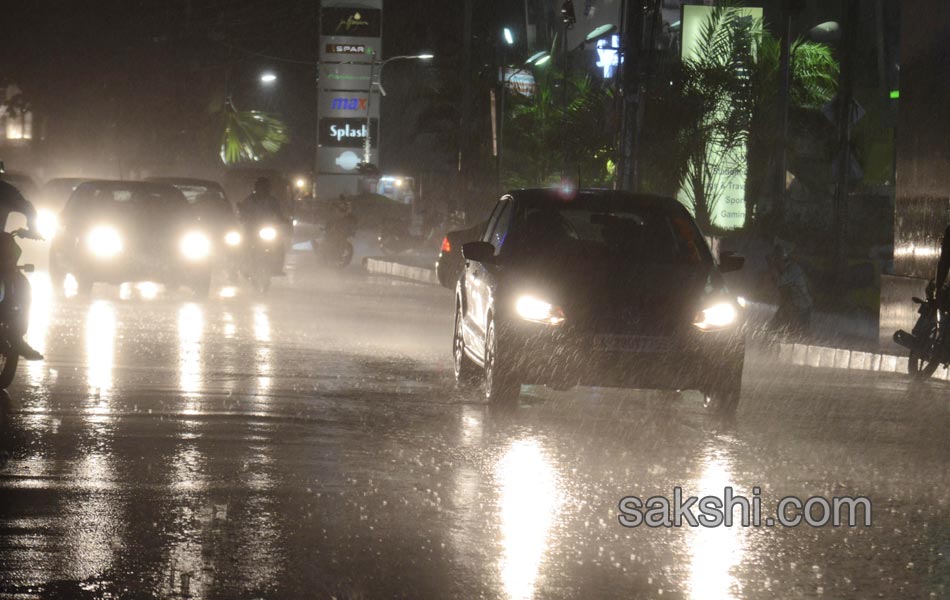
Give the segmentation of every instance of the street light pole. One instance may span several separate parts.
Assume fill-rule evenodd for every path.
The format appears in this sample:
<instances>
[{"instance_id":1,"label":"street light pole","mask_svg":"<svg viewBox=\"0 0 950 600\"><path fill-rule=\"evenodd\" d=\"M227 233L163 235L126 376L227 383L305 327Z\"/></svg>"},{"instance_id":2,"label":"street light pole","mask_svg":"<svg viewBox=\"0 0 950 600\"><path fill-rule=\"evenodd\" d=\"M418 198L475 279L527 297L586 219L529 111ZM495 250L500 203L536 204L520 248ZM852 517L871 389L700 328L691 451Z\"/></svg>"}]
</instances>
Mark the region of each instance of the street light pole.
<instances>
[{"instance_id":1,"label":"street light pole","mask_svg":"<svg viewBox=\"0 0 950 600\"><path fill-rule=\"evenodd\" d=\"M364 144L364 164L370 164L371 160L371 104L374 75L377 71L376 66L378 63L378 77L380 81L377 85L380 89L381 94L385 96L385 91L381 84L382 79L383 67L390 62L398 60L427 60L431 59L435 56L431 54L407 55L394 56L377 63L375 52L370 50L371 55L369 84L367 101L366 106L366 114Z\"/></svg>"}]
</instances>

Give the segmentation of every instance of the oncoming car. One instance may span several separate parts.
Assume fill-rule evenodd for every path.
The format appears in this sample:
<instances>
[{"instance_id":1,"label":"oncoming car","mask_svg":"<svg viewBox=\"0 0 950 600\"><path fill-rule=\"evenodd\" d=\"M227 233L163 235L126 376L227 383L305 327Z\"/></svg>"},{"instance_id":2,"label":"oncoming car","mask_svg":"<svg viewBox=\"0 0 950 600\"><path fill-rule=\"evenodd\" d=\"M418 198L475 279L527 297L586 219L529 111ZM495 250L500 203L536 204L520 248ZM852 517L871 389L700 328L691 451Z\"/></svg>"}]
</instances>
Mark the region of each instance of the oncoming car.
<instances>
[{"instance_id":1,"label":"oncoming car","mask_svg":"<svg viewBox=\"0 0 950 600\"><path fill-rule=\"evenodd\" d=\"M214 255L214 263L234 277L239 266L242 255L244 238L241 225L234 207L220 184L211 180L180 177L150 177L145 181L170 185L182 192L188 202L195 217L205 232L211 236Z\"/></svg>"},{"instance_id":2,"label":"oncoming car","mask_svg":"<svg viewBox=\"0 0 950 600\"><path fill-rule=\"evenodd\" d=\"M80 184L71 195L60 217L60 228L50 248L50 274L53 284L60 289L73 285L79 294L88 294L96 282L117 283L137 281L154 281L172 288L182 285L189 287L200 297L207 296L210 286L212 245L208 235L201 229L181 192L169 185L140 182L114 181L93 181Z\"/></svg>"},{"instance_id":3,"label":"oncoming car","mask_svg":"<svg viewBox=\"0 0 950 600\"><path fill-rule=\"evenodd\" d=\"M511 401L519 396L521 384L542 384L565 390L577 385L703 391L710 409L725 415L734 412L739 401L745 344L741 332L742 308L738 299L727 291L721 273L742 268L741 256L721 256L718 266L689 212L673 199L611 191L520 190L498 201L481 240L463 245L465 266L456 288L456 311L453 349L456 378L462 383L482 376L485 396L491 402Z\"/></svg>"}]
</instances>

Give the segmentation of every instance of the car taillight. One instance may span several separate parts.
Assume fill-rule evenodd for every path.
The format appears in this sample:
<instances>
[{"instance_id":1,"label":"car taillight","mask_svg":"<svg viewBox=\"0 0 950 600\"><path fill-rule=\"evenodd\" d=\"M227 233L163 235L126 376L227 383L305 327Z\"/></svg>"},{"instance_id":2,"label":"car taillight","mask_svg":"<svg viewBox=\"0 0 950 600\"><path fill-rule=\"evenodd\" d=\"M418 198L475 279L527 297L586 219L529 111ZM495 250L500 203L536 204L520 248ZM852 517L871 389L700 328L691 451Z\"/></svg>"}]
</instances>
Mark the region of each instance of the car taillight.
<instances>
[{"instance_id":1,"label":"car taillight","mask_svg":"<svg viewBox=\"0 0 950 600\"><path fill-rule=\"evenodd\" d=\"M449 240L446 235L443 240L441 248L442 253L447 253L451 252L451 245Z\"/></svg>"}]
</instances>

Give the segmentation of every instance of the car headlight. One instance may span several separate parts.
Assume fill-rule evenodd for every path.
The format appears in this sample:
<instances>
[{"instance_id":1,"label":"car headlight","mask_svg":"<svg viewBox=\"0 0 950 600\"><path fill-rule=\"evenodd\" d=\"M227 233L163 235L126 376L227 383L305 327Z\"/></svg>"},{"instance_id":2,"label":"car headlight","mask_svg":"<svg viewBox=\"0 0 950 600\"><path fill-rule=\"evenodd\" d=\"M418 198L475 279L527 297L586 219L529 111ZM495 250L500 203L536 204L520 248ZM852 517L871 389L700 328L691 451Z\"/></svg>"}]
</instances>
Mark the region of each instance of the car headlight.
<instances>
[{"instance_id":1,"label":"car headlight","mask_svg":"<svg viewBox=\"0 0 950 600\"><path fill-rule=\"evenodd\" d=\"M275 240L277 236L277 232L275 228L270 226L260 228L259 232L259 236L262 240L267 241L271 241Z\"/></svg>"},{"instance_id":2,"label":"car headlight","mask_svg":"<svg viewBox=\"0 0 950 600\"><path fill-rule=\"evenodd\" d=\"M36 220L36 224L37 232L46 240L52 240L58 229L58 216L52 211L45 209L41 209L37 211Z\"/></svg>"},{"instance_id":3,"label":"car headlight","mask_svg":"<svg viewBox=\"0 0 950 600\"><path fill-rule=\"evenodd\" d=\"M698 328L705 331L711 331L724 329L733 325L737 322L739 314L735 305L730 302L719 302L705 309L696 315L694 325Z\"/></svg>"},{"instance_id":4,"label":"car headlight","mask_svg":"<svg viewBox=\"0 0 950 600\"><path fill-rule=\"evenodd\" d=\"M241 234L237 231L229 231L225 236L224 240L227 245L233 247L237 246L241 244L242 238Z\"/></svg>"},{"instance_id":5,"label":"car headlight","mask_svg":"<svg viewBox=\"0 0 950 600\"><path fill-rule=\"evenodd\" d=\"M91 253L100 258L112 258L122 252L123 248L123 243L120 235L115 228L108 226L98 226L91 230L87 237L87 246Z\"/></svg>"},{"instance_id":6,"label":"car headlight","mask_svg":"<svg viewBox=\"0 0 950 600\"><path fill-rule=\"evenodd\" d=\"M552 325L558 325L564 321L564 314L562 310L548 302L542 300L530 295L525 295L518 298L516 305L516 310L518 315L524 320Z\"/></svg>"},{"instance_id":7,"label":"car headlight","mask_svg":"<svg viewBox=\"0 0 950 600\"><path fill-rule=\"evenodd\" d=\"M181 251L185 258L192 261L197 261L205 259L209 256L211 249L210 241L207 236L199 232L190 232L182 238L180 246Z\"/></svg>"}]
</instances>

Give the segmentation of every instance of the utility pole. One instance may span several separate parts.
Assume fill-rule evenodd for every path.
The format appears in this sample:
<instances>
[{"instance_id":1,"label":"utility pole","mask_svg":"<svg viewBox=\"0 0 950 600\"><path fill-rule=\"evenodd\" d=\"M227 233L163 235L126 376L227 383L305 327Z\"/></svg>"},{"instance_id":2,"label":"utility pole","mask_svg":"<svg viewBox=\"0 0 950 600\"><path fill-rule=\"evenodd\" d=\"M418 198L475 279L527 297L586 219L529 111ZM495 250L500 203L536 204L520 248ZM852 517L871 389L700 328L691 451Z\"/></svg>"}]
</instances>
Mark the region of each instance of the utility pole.
<instances>
[{"instance_id":1,"label":"utility pole","mask_svg":"<svg viewBox=\"0 0 950 600\"><path fill-rule=\"evenodd\" d=\"M457 205L453 208L466 210L468 206L468 187L469 175L472 169L470 162L471 146L471 132L472 92L471 88L472 54L471 40L472 34L473 0L465 0L464 4L463 41L462 93L459 123L457 169L458 182L460 186L460 193L455 197L462 198L462 207Z\"/></svg>"},{"instance_id":2,"label":"utility pole","mask_svg":"<svg viewBox=\"0 0 950 600\"><path fill-rule=\"evenodd\" d=\"M843 283L847 265L847 243L848 199L851 157L851 138L853 91L853 59L857 36L857 27L859 15L859 0L843 0L845 17L842 23L843 31L841 50L837 113L838 138L836 183L835 187L833 229L835 278L838 284Z\"/></svg>"},{"instance_id":3,"label":"utility pole","mask_svg":"<svg viewBox=\"0 0 950 600\"><path fill-rule=\"evenodd\" d=\"M644 9L642 0L625 0L623 11L623 24L621 48L622 82L622 127L620 160L618 164L621 190L637 191L639 178L637 161L640 113L640 55L643 29Z\"/></svg>"}]
</instances>

